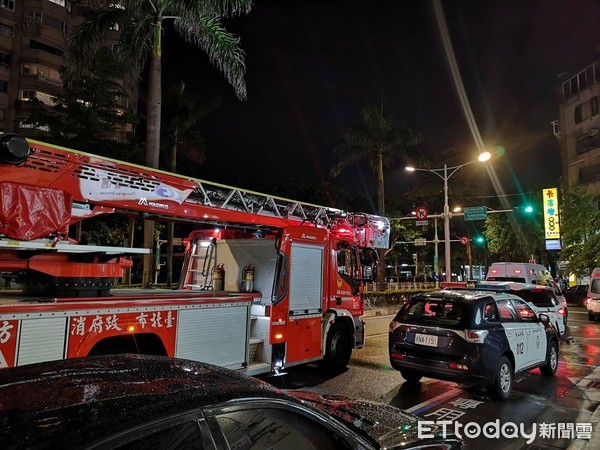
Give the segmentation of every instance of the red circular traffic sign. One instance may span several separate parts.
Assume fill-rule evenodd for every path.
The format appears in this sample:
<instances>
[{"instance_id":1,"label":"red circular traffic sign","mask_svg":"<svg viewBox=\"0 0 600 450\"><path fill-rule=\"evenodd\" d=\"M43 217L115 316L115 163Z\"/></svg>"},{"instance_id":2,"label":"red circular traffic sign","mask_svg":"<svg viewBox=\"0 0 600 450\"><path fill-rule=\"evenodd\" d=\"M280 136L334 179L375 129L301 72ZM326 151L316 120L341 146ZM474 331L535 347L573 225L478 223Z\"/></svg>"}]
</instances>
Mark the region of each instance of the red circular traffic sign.
<instances>
[{"instance_id":1,"label":"red circular traffic sign","mask_svg":"<svg viewBox=\"0 0 600 450\"><path fill-rule=\"evenodd\" d=\"M421 206L416 208L416 218L419 220L423 220L427 219L428 215L428 211L427 210L424 206Z\"/></svg>"},{"instance_id":2,"label":"red circular traffic sign","mask_svg":"<svg viewBox=\"0 0 600 450\"><path fill-rule=\"evenodd\" d=\"M467 244L469 241L468 237L466 236L462 236L460 239L460 243L463 245L467 245Z\"/></svg>"}]
</instances>

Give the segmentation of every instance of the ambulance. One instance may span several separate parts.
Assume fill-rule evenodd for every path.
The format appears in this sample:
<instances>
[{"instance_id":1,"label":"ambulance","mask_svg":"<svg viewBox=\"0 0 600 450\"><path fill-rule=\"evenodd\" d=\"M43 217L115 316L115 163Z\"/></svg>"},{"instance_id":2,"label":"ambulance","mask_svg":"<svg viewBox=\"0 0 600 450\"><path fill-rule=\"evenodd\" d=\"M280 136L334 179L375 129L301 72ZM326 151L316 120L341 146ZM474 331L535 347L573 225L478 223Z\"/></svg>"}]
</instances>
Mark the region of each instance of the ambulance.
<instances>
[{"instance_id":1,"label":"ambulance","mask_svg":"<svg viewBox=\"0 0 600 450\"><path fill-rule=\"evenodd\" d=\"M549 286L554 292L561 305L566 308L567 304L563 291L553 278L549 270L544 265L533 263L509 262L496 262L491 265L488 271L485 281L497 281L514 282Z\"/></svg>"},{"instance_id":2,"label":"ambulance","mask_svg":"<svg viewBox=\"0 0 600 450\"><path fill-rule=\"evenodd\" d=\"M511 262L496 262L491 265L486 276L486 281L504 281L517 282L531 284L547 285L546 281L553 278L550 273L542 264Z\"/></svg>"}]
</instances>

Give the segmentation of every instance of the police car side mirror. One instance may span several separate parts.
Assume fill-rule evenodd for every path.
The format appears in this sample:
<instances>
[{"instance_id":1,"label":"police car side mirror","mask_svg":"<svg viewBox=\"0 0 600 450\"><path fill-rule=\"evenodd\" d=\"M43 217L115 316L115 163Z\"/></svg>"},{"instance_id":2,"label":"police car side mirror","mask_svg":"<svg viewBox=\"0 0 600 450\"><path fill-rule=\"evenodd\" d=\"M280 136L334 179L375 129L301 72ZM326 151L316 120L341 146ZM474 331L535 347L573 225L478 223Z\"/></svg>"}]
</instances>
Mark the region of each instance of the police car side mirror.
<instances>
[{"instance_id":1,"label":"police car side mirror","mask_svg":"<svg viewBox=\"0 0 600 450\"><path fill-rule=\"evenodd\" d=\"M539 319L542 324L547 325L550 323L550 319L548 315L544 313L540 313L539 315Z\"/></svg>"}]
</instances>

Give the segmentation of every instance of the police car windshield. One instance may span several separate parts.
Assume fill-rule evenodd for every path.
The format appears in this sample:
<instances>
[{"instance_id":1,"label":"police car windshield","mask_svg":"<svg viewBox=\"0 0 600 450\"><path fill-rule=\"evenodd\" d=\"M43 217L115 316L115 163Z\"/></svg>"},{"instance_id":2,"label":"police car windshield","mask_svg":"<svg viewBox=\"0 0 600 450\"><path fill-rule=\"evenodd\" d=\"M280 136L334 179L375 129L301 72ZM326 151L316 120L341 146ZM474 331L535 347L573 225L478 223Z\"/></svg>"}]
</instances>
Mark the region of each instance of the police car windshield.
<instances>
[{"instance_id":1,"label":"police car windshield","mask_svg":"<svg viewBox=\"0 0 600 450\"><path fill-rule=\"evenodd\" d=\"M596 294L600 293L600 279L594 279L591 284L590 288L590 292Z\"/></svg>"},{"instance_id":2,"label":"police car windshield","mask_svg":"<svg viewBox=\"0 0 600 450\"><path fill-rule=\"evenodd\" d=\"M417 324L435 324L447 326L458 325L460 322L464 312L461 304L443 300L437 301L429 299L414 300L409 304L404 306L397 316L403 322Z\"/></svg>"}]
</instances>

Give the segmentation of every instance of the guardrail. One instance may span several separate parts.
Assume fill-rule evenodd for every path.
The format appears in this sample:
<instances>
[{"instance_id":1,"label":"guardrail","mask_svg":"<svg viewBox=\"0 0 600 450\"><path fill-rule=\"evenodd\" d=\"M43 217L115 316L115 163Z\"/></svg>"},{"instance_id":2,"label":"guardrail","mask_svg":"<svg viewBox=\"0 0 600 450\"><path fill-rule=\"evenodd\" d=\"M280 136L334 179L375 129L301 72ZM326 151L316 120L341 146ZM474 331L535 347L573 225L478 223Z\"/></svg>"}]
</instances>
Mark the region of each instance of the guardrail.
<instances>
[{"instance_id":1,"label":"guardrail","mask_svg":"<svg viewBox=\"0 0 600 450\"><path fill-rule=\"evenodd\" d=\"M383 283L379 282L373 282L369 283L365 283L365 292L382 291L394 291L413 290L428 289L439 288L439 282L387 282Z\"/></svg>"}]
</instances>

